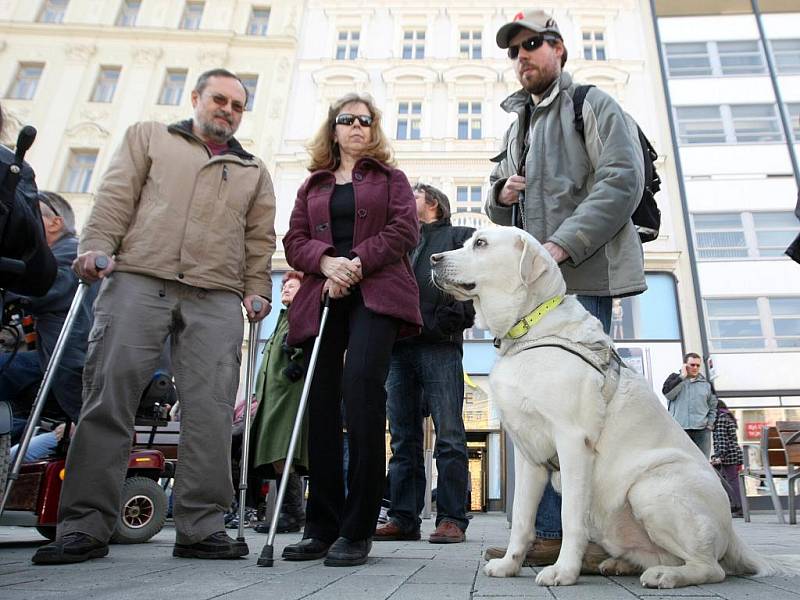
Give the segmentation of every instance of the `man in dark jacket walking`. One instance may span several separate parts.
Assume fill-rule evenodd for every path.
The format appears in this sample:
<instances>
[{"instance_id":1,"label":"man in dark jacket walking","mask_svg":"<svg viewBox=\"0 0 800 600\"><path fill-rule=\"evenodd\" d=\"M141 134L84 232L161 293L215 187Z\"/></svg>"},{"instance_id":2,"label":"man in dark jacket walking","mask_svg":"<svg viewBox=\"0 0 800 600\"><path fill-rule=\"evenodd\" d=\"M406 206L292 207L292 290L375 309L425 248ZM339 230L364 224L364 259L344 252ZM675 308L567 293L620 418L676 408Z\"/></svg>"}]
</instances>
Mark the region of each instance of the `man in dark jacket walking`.
<instances>
[{"instance_id":1,"label":"man in dark jacket walking","mask_svg":"<svg viewBox=\"0 0 800 600\"><path fill-rule=\"evenodd\" d=\"M471 302L459 302L441 292L431 282L430 255L458 248L475 232L472 228L451 226L449 200L441 191L431 186L419 184L414 188L421 228L419 244L410 256L420 294L420 307L424 324L421 335L395 343L387 384L387 409L393 454L389 466L391 508L388 512L389 521L376 529L374 540L420 540L420 515L424 503L425 471L423 460L423 417L430 411L436 431L436 455L438 473L436 530L428 540L433 543L455 543L464 541L468 521L465 515L468 476L466 438L462 414L464 387L462 361L463 330L473 325L475 313Z\"/></svg>"}]
</instances>

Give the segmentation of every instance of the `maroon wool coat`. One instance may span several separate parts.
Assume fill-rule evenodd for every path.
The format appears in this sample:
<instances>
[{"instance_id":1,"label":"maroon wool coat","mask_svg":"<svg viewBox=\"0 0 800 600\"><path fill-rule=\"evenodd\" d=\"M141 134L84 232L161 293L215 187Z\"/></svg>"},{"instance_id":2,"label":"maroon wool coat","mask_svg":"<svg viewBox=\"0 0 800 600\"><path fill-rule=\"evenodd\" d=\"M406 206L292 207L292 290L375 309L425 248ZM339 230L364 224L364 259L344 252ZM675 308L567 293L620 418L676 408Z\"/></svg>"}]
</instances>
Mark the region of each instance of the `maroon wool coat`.
<instances>
[{"instance_id":1,"label":"maroon wool coat","mask_svg":"<svg viewBox=\"0 0 800 600\"><path fill-rule=\"evenodd\" d=\"M352 171L356 214L353 237L353 256L361 259L363 278L359 285L366 307L376 313L394 317L401 321L399 337L418 335L422 324L417 283L409 263L408 254L418 244L419 230L414 194L404 173L370 158L362 158L357 161ZM335 174L328 170L320 170L312 173L299 189L291 216L289 229L283 240L287 262L294 269L304 272L305 277L288 313L289 325L288 344L297 345L317 335L321 316L321 296L325 278L319 266L322 255L336 256L331 230L330 201L335 187Z\"/></svg>"}]
</instances>

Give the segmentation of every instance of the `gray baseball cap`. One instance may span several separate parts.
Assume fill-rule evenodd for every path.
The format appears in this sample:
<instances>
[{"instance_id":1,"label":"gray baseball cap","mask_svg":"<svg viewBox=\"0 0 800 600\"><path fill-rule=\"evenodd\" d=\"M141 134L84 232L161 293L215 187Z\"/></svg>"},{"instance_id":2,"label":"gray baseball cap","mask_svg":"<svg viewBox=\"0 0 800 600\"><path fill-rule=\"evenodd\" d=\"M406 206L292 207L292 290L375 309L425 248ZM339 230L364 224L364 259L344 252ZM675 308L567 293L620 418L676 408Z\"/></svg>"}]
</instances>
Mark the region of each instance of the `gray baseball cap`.
<instances>
[{"instance_id":1,"label":"gray baseball cap","mask_svg":"<svg viewBox=\"0 0 800 600\"><path fill-rule=\"evenodd\" d=\"M563 38L556 22L550 15L541 10L533 10L525 12L521 11L515 15L512 21L502 26L498 31L496 35L496 42L499 48L505 49L508 48L510 41L518 32L520 28L524 28L536 33L549 33L563 40Z\"/></svg>"}]
</instances>

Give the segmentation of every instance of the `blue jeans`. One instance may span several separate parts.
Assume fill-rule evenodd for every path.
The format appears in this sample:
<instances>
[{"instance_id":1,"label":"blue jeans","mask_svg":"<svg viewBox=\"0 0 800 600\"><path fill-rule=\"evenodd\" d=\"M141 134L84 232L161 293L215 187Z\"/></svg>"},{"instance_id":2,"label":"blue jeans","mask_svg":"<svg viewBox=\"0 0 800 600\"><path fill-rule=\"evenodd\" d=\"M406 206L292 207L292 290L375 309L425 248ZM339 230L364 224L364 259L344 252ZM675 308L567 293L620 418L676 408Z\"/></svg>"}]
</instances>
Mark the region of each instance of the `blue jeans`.
<instances>
[{"instance_id":1,"label":"blue jeans","mask_svg":"<svg viewBox=\"0 0 800 600\"><path fill-rule=\"evenodd\" d=\"M560 539L562 535L561 518L561 496L555 491L550 482L548 482L538 508L535 525L537 538ZM600 320L604 331L610 333L612 301L611 297L586 296L578 295L577 299L588 312Z\"/></svg>"},{"instance_id":2,"label":"blue jeans","mask_svg":"<svg viewBox=\"0 0 800 600\"><path fill-rule=\"evenodd\" d=\"M32 437L29 445L24 457L23 462L34 462L45 458L51 454L59 444L54 431L39 434ZM10 460L12 464L16 457L19 445L15 445L10 450Z\"/></svg>"},{"instance_id":3,"label":"blue jeans","mask_svg":"<svg viewBox=\"0 0 800 600\"><path fill-rule=\"evenodd\" d=\"M421 522L419 515L423 508L426 479L425 474L423 440L423 419L428 411L432 416L436 432L435 458L438 472L436 525L445 520L455 523L463 532L469 524L464 512L467 493L468 459L462 411L464 391L461 347L448 343L400 343L394 347L387 383L387 411L391 436L392 456L389 463L391 508L388 512L389 519L406 532L418 529Z\"/></svg>"},{"instance_id":4,"label":"blue jeans","mask_svg":"<svg viewBox=\"0 0 800 600\"><path fill-rule=\"evenodd\" d=\"M38 386L42 379L43 372L38 355L36 351L21 351L16 354L11 362L6 366L11 353L0 353L0 369L5 368L0 375L0 400L13 402L24 391L33 386ZM21 437L27 419L14 416L11 435L11 443L16 444Z\"/></svg>"}]
</instances>

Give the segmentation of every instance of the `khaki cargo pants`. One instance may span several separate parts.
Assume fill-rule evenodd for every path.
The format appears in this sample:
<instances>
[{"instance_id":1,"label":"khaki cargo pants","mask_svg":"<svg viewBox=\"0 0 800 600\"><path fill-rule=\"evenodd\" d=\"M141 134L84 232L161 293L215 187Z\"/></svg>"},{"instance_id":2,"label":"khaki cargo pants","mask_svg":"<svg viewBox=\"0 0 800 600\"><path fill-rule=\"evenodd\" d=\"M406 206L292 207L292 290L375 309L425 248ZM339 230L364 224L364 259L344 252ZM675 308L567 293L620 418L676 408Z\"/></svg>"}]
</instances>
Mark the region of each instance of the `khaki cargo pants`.
<instances>
[{"instance_id":1,"label":"khaki cargo pants","mask_svg":"<svg viewBox=\"0 0 800 600\"><path fill-rule=\"evenodd\" d=\"M232 292L201 289L176 282L130 273L116 272L102 284L97 300L84 373L83 405L80 420L69 449L64 484L60 499L58 536L77 531L107 542L116 524L132 441L135 415L141 395L155 372L167 335L171 335L171 358L180 404L181 428L173 502L177 544L194 543L224 528L223 515L233 498L230 468L231 427L241 359L243 320L240 298Z\"/></svg>"}]
</instances>

